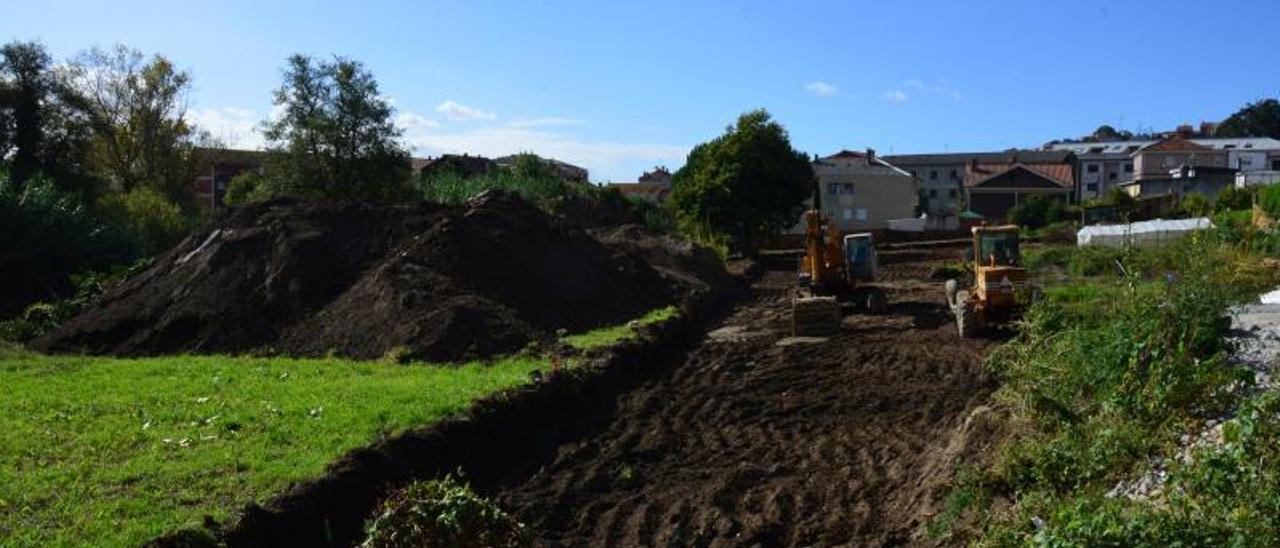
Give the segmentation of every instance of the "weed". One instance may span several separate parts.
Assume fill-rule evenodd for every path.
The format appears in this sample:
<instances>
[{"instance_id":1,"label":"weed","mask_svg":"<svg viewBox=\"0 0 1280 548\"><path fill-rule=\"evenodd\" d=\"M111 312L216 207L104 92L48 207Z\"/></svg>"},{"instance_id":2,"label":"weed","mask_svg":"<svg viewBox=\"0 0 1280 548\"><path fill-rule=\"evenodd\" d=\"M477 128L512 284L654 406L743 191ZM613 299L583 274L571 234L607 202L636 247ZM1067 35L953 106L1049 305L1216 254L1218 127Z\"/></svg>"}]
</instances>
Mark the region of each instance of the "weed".
<instances>
[{"instance_id":1,"label":"weed","mask_svg":"<svg viewBox=\"0 0 1280 548\"><path fill-rule=\"evenodd\" d=\"M460 475L447 475L441 479L415 483L395 493L382 503L367 527L367 539L361 546L365 548L434 547L485 548L497 546L529 546L532 540L524 526L492 502L476 494Z\"/></svg>"}]
</instances>

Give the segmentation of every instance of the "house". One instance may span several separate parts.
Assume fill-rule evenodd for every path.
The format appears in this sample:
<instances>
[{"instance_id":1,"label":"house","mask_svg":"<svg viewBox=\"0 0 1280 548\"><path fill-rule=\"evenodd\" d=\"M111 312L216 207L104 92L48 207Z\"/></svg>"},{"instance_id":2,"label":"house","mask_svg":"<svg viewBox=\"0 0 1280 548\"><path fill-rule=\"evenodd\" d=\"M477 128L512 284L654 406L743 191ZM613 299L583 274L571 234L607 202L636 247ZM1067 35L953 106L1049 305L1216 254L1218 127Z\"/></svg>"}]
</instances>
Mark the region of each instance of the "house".
<instances>
[{"instance_id":1,"label":"house","mask_svg":"<svg viewBox=\"0 0 1280 548\"><path fill-rule=\"evenodd\" d=\"M977 211L970 206L970 183L983 175L1020 163L1031 168L1048 173L1053 180L1058 181L1065 177L1068 182L1068 194L1074 187L1075 167L1076 161L1075 154L1069 150L1027 150L1011 149L1000 152L985 152L895 155L884 157L888 162L903 169L921 181L923 203L921 209L932 217L946 217L955 215L967 209ZM984 187L978 194L992 194L986 190L995 187ZM984 200L993 200L992 196L984 196Z\"/></svg>"},{"instance_id":2,"label":"house","mask_svg":"<svg viewBox=\"0 0 1280 548\"><path fill-rule=\"evenodd\" d=\"M197 206L202 210L209 212L222 208L224 204L223 200L232 179L242 173L261 170L266 158L266 153L262 151L218 148L202 148L197 151L207 159L206 172L198 177L191 183Z\"/></svg>"},{"instance_id":3,"label":"house","mask_svg":"<svg viewBox=\"0 0 1280 548\"><path fill-rule=\"evenodd\" d=\"M1140 148L1132 154L1134 160L1135 180L1147 178L1160 179L1168 178L1172 170L1187 166L1227 168L1228 155L1225 150L1197 143L1181 137L1173 136Z\"/></svg>"},{"instance_id":4,"label":"house","mask_svg":"<svg viewBox=\"0 0 1280 548\"><path fill-rule=\"evenodd\" d=\"M813 160L812 166L818 180L821 208L842 231L856 231L888 228L888 220L915 217L918 200L919 181L909 173L876 156L874 149L868 149L864 152L842 151L833 155Z\"/></svg>"},{"instance_id":5,"label":"house","mask_svg":"<svg viewBox=\"0 0 1280 548\"><path fill-rule=\"evenodd\" d=\"M616 189L625 196L634 196L655 203L664 203L672 191L672 173L663 166L658 166L654 170L643 173L637 183L608 183L608 188Z\"/></svg>"},{"instance_id":6,"label":"house","mask_svg":"<svg viewBox=\"0 0 1280 548\"><path fill-rule=\"evenodd\" d=\"M1142 199L1164 196L1184 196L1190 194L1200 194L1212 200L1225 188L1235 185L1238 170L1226 167L1198 165L1187 163L1174 168L1162 176L1148 176L1136 179L1121 186L1133 197Z\"/></svg>"},{"instance_id":7,"label":"house","mask_svg":"<svg viewBox=\"0 0 1280 548\"><path fill-rule=\"evenodd\" d=\"M1064 142L1047 144L1045 150L1073 152L1078 157L1077 182L1077 199L1084 200L1104 197L1112 188L1123 187L1130 190L1127 184L1135 178L1134 155L1140 150L1171 139L1179 139L1226 154L1225 166L1239 170L1240 185L1264 183L1280 179L1280 140L1263 137L1229 138L1223 137L1184 137L1183 135L1204 135L1206 130L1212 128L1212 124L1202 122L1200 132L1189 131L1190 126L1183 126L1163 140L1135 140L1092 142ZM1182 162L1175 158L1165 170L1152 164L1150 176L1162 177Z\"/></svg>"},{"instance_id":8,"label":"house","mask_svg":"<svg viewBox=\"0 0 1280 548\"><path fill-rule=\"evenodd\" d=\"M1073 153L1077 159L1075 189L1076 199L1081 201L1105 197L1112 189L1133 180L1134 166L1131 155L1139 149L1155 142L1150 140L1130 141L1054 143L1046 146L1050 151L1065 151Z\"/></svg>"},{"instance_id":9,"label":"house","mask_svg":"<svg viewBox=\"0 0 1280 548\"><path fill-rule=\"evenodd\" d=\"M1012 157L1013 162L982 162L975 160L967 167L964 183L970 211L983 215L986 219L1005 219L1012 208L1030 198L1038 196L1056 200L1066 203L1070 201L1073 190L1073 166L1065 163L1031 164L1023 163Z\"/></svg>"}]
</instances>

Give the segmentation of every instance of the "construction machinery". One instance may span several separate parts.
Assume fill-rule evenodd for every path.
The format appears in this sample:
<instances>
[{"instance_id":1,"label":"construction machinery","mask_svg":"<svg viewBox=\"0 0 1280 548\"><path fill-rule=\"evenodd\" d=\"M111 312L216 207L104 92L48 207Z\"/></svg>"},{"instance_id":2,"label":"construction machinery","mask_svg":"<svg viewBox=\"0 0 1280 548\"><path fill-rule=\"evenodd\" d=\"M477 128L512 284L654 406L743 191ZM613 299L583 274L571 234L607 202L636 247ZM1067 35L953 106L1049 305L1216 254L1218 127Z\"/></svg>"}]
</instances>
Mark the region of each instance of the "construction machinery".
<instances>
[{"instance_id":1,"label":"construction machinery","mask_svg":"<svg viewBox=\"0 0 1280 548\"><path fill-rule=\"evenodd\" d=\"M947 280L945 287L948 304L954 314L960 336L964 338L972 337L985 326L1009 323L1019 318L1032 298L1034 290L1029 281L1026 268L1022 266L1019 247L1019 234L1017 226L1008 225L1004 226L977 226L972 228L973 284L967 289L959 289L957 280Z\"/></svg>"},{"instance_id":2,"label":"construction machinery","mask_svg":"<svg viewBox=\"0 0 1280 548\"><path fill-rule=\"evenodd\" d=\"M869 284L874 281L878 267L875 244L872 233L847 234L842 237L838 227L818 209L811 209L804 213L805 237L805 253L801 260L799 272L800 293L793 301L793 335L798 336L829 336L838 333L843 316L841 303L852 303L855 307L872 312L882 311L887 303L884 291Z\"/></svg>"}]
</instances>

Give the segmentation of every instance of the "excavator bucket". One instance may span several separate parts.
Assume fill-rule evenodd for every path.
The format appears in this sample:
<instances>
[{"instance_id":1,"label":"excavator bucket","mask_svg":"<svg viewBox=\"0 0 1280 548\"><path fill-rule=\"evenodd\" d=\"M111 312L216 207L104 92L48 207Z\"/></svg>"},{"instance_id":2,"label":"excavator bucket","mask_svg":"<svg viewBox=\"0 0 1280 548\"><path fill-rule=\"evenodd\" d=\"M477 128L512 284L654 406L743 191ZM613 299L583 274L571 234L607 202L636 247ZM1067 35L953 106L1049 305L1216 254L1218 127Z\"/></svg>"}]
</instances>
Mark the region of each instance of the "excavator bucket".
<instances>
[{"instance_id":1,"label":"excavator bucket","mask_svg":"<svg viewBox=\"0 0 1280 548\"><path fill-rule=\"evenodd\" d=\"M793 300L792 321L793 335L799 337L826 337L833 336L839 333L842 317L840 306L835 297L798 297Z\"/></svg>"}]
</instances>

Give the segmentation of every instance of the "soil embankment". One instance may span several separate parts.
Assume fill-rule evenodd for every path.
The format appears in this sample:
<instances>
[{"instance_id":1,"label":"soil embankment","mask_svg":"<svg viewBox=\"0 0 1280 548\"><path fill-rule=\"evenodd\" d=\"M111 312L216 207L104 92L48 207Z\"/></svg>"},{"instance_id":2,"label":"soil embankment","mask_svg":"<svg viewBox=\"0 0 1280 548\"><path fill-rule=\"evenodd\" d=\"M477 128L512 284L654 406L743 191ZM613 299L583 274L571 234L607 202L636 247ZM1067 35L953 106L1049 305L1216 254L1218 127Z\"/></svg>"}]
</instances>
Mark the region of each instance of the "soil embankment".
<instances>
[{"instance_id":1,"label":"soil embankment","mask_svg":"<svg viewBox=\"0 0 1280 548\"><path fill-rule=\"evenodd\" d=\"M573 223L546 214L513 196L490 192L458 208L435 205L381 206L362 204L321 204L279 200L238 208L189 237L144 272L111 289L83 313L31 345L39 351L126 355L269 352L308 356L334 354L363 359L378 358L393 350L407 359L461 360L514 352L535 341L552 339L556 330L578 331L618 323L723 281L724 274L714 259L698 248L679 249L639 230L632 239L603 244ZM655 249L672 268L661 272L649 266Z\"/></svg>"}]
</instances>

